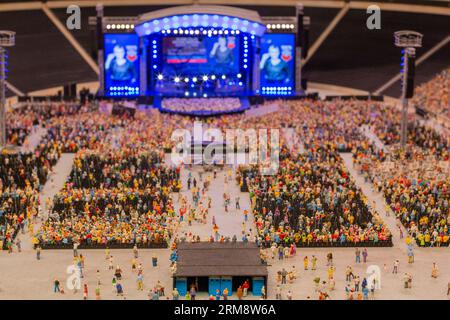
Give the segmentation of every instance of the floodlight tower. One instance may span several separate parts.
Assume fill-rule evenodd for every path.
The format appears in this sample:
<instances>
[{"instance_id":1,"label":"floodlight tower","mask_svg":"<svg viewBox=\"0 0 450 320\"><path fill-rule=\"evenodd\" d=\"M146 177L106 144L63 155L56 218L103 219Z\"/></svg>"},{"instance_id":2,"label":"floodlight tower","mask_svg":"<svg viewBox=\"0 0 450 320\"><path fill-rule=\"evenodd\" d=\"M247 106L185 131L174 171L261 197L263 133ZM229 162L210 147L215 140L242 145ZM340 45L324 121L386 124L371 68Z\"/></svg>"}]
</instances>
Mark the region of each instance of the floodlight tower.
<instances>
[{"instance_id":1,"label":"floodlight tower","mask_svg":"<svg viewBox=\"0 0 450 320\"><path fill-rule=\"evenodd\" d=\"M5 48L15 46L15 32L11 31L4 31L0 30L0 150L6 146L6 90L7 52Z\"/></svg>"},{"instance_id":2,"label":"floodlight tower","mask_svg":"<svg viewBox=\"0 0 450 320\"><path fill-rule=\"evenodd\" d=\"M414 93L414 84L415 62L415 49L422 47L422 41L423 35L417 32L408 30L404 30L402 31L398 31L394 33L395 45L402 48L402 61L401 65L402 79L401 77L402 87L402 107L401 130L401 148L404 149L406 145L407 137L407 120L408 102L408 98L412 98Z\"/></svg>"}]
</instances>

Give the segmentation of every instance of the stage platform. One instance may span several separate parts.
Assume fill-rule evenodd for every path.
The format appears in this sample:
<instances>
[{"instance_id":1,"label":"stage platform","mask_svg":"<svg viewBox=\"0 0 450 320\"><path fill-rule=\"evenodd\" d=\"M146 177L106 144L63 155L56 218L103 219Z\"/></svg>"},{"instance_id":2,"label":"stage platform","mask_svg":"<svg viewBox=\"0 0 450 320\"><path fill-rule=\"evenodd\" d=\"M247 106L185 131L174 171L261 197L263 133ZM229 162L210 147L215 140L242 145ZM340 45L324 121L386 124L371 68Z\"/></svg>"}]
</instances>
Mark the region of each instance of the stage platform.
<instances>
[{"instance_id":1,"label":"stage platform","mask_svg":"<svg viewBox=\"0 0 450 320\"><path fill-rule=\"evenodd\" d=\"M207 117L223 115L229 114L242 113L251 108L250 100L246 97L234 98L239 100L239 104L236 108L225 110L207 110L200 107L196 110L189 111L175 110L168 109L163 106L163 99L172 99L170 98L154 97L153 103L153 107L158 109L162 112L167 113L184 115L188 116L203 117ZM227 99L225 98L196 98L176 98L182 100L186 100L186 102L191 99Z\"/></svg>"}]
</instances>

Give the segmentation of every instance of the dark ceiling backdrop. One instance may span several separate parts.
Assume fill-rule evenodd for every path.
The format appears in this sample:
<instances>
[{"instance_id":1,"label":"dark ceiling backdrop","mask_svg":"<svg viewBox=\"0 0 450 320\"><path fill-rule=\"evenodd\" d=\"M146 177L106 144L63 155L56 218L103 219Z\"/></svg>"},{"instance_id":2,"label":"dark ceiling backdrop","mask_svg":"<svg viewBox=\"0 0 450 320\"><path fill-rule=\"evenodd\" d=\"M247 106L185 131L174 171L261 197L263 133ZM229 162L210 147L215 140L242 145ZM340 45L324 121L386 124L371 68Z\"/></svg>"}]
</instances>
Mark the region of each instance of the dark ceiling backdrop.
<instances>
[{"instance_id":1,"label":"dark ceiling backdrop","mask_svg":"<svg viewBox=\"0 0 450 320\"><path fill-rule=\"evenodd\" d=\"M345 16L310 60L304 68L304 74L309 81L346 86L368 91L374 91L395 75L400 69L400 50L393 45L393 32L402 29L412 29L424 34L423 48L417 51L418 57L450 34L450 16L417 14L388 11L383 11L381 15L381 30L367 30L366 25L367 15L365 11L351 9ZM9 50L9 69L8 80L20 90L27 92L75 82L96 81L96 75L41 10L26 11L0 12L0 29L17 31L16 46ZM416 73L417 84L429 80L432 76L450 65L450 45L449 43L417 68ZM339 9L317 8L305 7L305 15L311 16L310 45L316 40L337 13ZM89 16L95 16L95 8L82 8L82 29L71 32L90 55L95 53L95 34L88 24ZM163 6L121 6L105 8L105 16L132 16L163 8ZM259 7L255 6L241 6L248 9L257 10L261 16L295 16L295 8L284 6ZM396 83L384 93L393 96L398 96L400 83ZM57 17L65 23L66 13L64 9L52 9ZM439 5L448 5L448 2L437 1Z\"/></svg>"}]
</instances>

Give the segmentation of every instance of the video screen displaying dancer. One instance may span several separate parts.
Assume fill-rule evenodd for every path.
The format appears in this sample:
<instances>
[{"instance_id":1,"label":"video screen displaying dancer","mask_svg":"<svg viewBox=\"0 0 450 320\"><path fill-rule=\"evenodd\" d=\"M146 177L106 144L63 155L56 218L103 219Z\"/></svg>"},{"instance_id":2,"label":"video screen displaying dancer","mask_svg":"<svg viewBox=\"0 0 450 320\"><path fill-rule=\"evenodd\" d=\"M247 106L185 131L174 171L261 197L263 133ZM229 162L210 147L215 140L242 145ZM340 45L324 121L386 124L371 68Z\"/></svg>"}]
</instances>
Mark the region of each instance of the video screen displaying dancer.
<instances>
[{"instance_id":1,"label":"video screen displaying dancer","mask_svg":"<svg viewBox=\"0 0 450 320\"><path fill-rule=\"evenodd\" d=\"M110 87L123 87L128 86L137 87L139 86L138 61L139 60L138 53L138 38L136 35L120 34L105 34L105 87L108 92Z\"/></svg>"},{"instance_id":2,"label":"video screen displaying dancer","mask_svg":"<svg viewBox=\"0 0 450 320\"><path fill-rule=\"evenodd\" d=\"M294 36L290 34L267 34L263 36L261 43L261 58L260 62L261 78L261 87L272 86L270 87L284 86L293 87L294 81L293 77L294 73L294 48L295 50L294 41Z\"/></svg>"}]
</instances>

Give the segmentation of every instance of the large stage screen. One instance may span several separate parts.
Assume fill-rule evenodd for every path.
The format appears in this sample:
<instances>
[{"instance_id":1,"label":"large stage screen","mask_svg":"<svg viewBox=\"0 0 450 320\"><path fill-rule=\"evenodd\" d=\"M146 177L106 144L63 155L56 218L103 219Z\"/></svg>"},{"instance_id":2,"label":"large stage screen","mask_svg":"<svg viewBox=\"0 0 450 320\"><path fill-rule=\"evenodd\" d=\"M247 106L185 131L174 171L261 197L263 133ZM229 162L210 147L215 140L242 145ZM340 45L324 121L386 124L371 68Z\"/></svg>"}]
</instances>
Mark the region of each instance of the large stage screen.
<instances>
[{"instance_id":1,"label":"large stage screen","mask_svg":"<svg viewBox=\"0 0 450 320\"><path fill-rule=\"evenodd\" d=\"M288 94L295 90L295 64L294 60L295 56L295 34L264 34L261 40L260 79L260 84L262 93L272 94L284 93Z\"/></svg>"},{"instance_id":2,"label":"large stage screen","mask_svg":"<svg viewBox=\"0 0 450 320\"><path fill-rule=\"evenodd\" d=\"M139 39L137 34L104 34L105 66L105 95L110 96L134 96L139 95L139 58L138 51Z\"/></svg>"},{"instance_id":3,"label":"large stage screen","mask_svg":"<svg viewBox=\"0 0 450 320\"><path fill-rule=\"evenodd\" d=\"M163 40L163 51L164 59L163 74L171 76L190 76L215 75L222 75L237 74L239 71L239 38L232 36L215 36L211 37L201 36L197 37L187 36L175 36L173 37L165 37Z\"/></svg>"}]
</instances>

